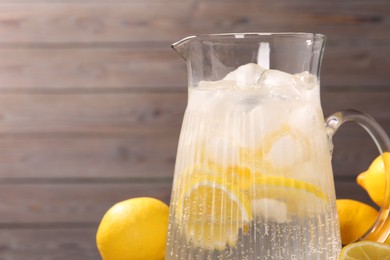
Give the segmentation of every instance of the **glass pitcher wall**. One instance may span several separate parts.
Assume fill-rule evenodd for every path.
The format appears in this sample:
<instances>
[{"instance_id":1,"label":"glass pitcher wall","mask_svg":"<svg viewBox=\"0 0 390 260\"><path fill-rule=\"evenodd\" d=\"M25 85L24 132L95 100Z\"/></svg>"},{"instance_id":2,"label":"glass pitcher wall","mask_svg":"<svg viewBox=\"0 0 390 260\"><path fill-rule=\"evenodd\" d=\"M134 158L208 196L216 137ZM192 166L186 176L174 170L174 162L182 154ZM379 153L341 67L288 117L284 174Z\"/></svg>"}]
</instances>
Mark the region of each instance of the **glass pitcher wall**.
<instances>
[{"instance_id":1,"label":"glass pitcher wall","mask_svg":"<svg viewBox=\"0 0 390 260\"><path fill-rule=\"evenodd\" d=\"M330 152L319 99L319 83L317 77L322 47L322 36L309 34L247 35L238 34L185 39L174 46L187 62L189 70L189 99L184 119L179 143L171 203L171 216L168 238L167 259L255 259L259 257L271 259L337 259L340 243L336 213L334 187L330 162Z\"/></svg>"},{"instance_id":2,"label":"glass pitcher wall","mask_svg":"<svg viewBox=\"0 0 390 260\"><path fill-rule=\"evenodd\" d=\"M364 126L374 138L381 151L390 151L388 139L379 126L368 116L357 112L347 111L335 114L325 123L320 101L319 71L324 41L324 35L304 33L229 34L189 37L173 45L174 49L187 61L189 80L188 104L185 113L178 147L171 203L166 259L337 259L341 246L336 206L335 190L331 165L331 136L343 122L353 120ZM376 223L362 238L370 235L383 239L385 233L376 233L386 222L388 211L383 209Z\"/></svg>"}]
</instances>

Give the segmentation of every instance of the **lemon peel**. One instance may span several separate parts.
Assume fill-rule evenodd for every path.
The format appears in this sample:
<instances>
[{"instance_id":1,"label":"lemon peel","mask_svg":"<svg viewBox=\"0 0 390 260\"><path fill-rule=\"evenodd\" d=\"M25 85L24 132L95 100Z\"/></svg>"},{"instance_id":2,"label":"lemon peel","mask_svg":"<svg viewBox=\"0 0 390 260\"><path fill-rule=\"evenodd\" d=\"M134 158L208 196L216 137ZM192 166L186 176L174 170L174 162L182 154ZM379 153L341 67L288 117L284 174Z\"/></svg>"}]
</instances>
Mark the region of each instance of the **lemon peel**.
<instances>
[{"instance_id":1,"label":"lemon peel","mask_svg":"<svg viewBox=\"0 0 390 260\"><path fill-rule=\"evenodd\" d=\"M359 201L348 199L338 199L336 202L339 220L341 237L343 246L349 244L353 242L365 233L369 228L376 221L378 213L376 209L366 204Z\"/></svg>"},{"instance_id":2,"label":"lemon peel","mask_svg":"<svg viewBox=\"0 0 390 260\"><path fill-rule=\"evenodd\" d=\"M360 241L362 242L352 243L344 247L340 253L339 260L377 260L384 259L382 260L390 259L390 245L385 244L376 242L368 241Z\"/></svg>"},{"instance_id":3,"label":"lemon peel","mask_svg":"<svg viewBox=\"0 0 390 260\"><path fill-rule=\"evenodd\" d=\"M287 211L288 219L294 216L308 215L323 210L322 206L329 203L328 195L321 190L321 188L311 183L282 176L264 176L260 175L255 178L255 185L253 185L250 192L252 200L266 199L271 200L276 200L284 203L287 207Z\"/></svg>"},{"instance_id":4,"label":"lemon peel","mask_svg":"<svg viewBox=\"0 0 390 260\"><path fill-rule=\"evenodd\" d=\"M385 190L386 176L386 170L390 172L390 152L385 152L374 160L366 171L359 174L356 180L361 187L366 190L371 199L375 202L375 204L381 207L384 203ZM386 169L384 168L386 164Z\"/></svg>"},{"instance_id":5,"label":"lemon peel","mask_svg":"<svg viewBox=\"0 0 390 260\"><path fill-rule=\"evenodd\" d=\"M168 227L169 208L165 203L153 198L141 197L143 198L134 198L120 202L111 207L105 214L99 225L96 237L96 241L99 252L104 260L125 260L129 259L136 260L163 260L165 253L166 235Z\"/></svg>"}]
</instances>

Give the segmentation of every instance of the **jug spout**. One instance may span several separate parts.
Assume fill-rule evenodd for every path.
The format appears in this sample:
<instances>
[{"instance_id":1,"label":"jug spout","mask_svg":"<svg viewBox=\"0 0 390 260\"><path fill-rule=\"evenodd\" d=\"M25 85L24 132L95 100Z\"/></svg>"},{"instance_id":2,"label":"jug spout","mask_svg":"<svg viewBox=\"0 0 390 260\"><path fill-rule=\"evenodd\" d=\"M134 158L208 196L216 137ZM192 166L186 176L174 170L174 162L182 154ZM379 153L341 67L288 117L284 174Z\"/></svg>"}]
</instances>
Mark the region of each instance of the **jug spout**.
<instances>
[{"instance_id":1,"label":"jug spout","mask_svg":"<svg viewBox=\"0 0 390 260\"><path fill-rule=\"evenodd\" d=\"M172 44L171 47L186 61L188 60L189 56L189 45L190 39L194 38L196 36L191 36L183 39Z\"/></svg>"}]
</instances>

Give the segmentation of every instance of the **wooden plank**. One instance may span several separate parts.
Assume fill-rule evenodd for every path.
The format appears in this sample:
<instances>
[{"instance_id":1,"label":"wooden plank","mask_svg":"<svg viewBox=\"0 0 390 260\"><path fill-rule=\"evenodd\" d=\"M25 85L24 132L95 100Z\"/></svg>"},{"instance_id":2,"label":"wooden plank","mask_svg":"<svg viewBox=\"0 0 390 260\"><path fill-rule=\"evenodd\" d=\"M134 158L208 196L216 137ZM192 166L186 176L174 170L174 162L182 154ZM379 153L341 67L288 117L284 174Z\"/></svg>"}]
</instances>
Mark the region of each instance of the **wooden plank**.
<instances>
[{"instance_id":1,"label":"wooden plank","mask_svg":"<svg viewBox=\"0 0 390 260\"><path fill-rule=\"evenodd\" d=\"M321 73L322 86L329 87L351 87L351 89L358 87L367 87L368 90L371 87L382 87L387 90L390 86L390 76L388 72L390 68L390 61L385 59L390 55L390 48L377 46L355 47L348 46L344 47L335 47L329 46L329 48L325 47L324 55Z\"/></svg>"},{"instance_id":2,"label":"wooden plank","mask_svg":"<svg viewBox=\"0 0 390 260\"><path fill-rule=\"evenodd\" d=\"M390 29L387 19L390 8L389 2L382 1L350 1L346 2L326 1L309 2L305 1L273 1L268 3L250 2L243 4L235 2L195 2L179 3L175 2L163 3L145 3L140 1L124 3L118 9L118 3L97 4L92 2L83 4L65 3L40 4L28 3L0 4L0 38L2 43L16 43L47 42L51 43L94 42L139 42L152 41L156 42L177 40L187 35L233 31L317 31L329 35L330 41L337 40L364 42L371 41L389 43L390 37L386 32ZM363 29L365 33L364 37L360 37Z\"/></svg>"},{"instance_id":3,"label":"wooden plank","mask_svg":"<svg viewBox=\"0 0 390 260\"><path fill-rule=\"evenodd\" d=\"M40 260L50 260L54 259L63 260L67 259L78 260L93 260L100 259L95 243L95 237L97 228L97 224L76 227L60 225L54 226L49 226L41 228L38 224L28 227L16 228L10 224L8 228L3 226L0 233L0 259L19 259ZM352 183L336 183L337 192L338 198L353 198L362 200L362 196L363 192L355 189L351 189ZM105 195L111 196L111 192L115 192L115 188ZM96 207L96 205L88 205L88 207ZM73 201L79 201L78 198ZM12 204L11 208L15 207Z\"/></svg>"},{"instance_id":4,"label":"wooden plank","mask_svg":"<svg viewBox=\"0 0 390 260\"><path fill-rule=\"evenodd\" d=\"M2 229L0 233L0 260L17 260L21 259L38 260L70 260L92 260L101 259L95 243L95 236L97 227L81 228L76 229L72 228L54 228L48 229Z\"/></svg>"},{"instance_id":5,"label":"wooden plank","mask_svg":"<svg viewBox=\"0 0 390 260\"><path fill-rule=\"evenodd\" d=\"M333 157L332 161L334 174L337 176L352 177L356 177L360 173L367 170L372 161L379 155L379 151L372 140L368 134L362 132L362 135L353 137L350 136L351 131L343 130L343 132L337 133L333 140L334 148L333 153Z\"/></svg>"},{"instance_id":6,"label":"wooden plank","mask_svg":"<svg viewBox=\"0 0 390 260\"><path fill-rule=\"evenodd\" d=\"M336 91L338 90L327 90L325 86L321 95L322 101L322 105L324 113L327 116L340 110L351 109L359 110L369 114L379 121L385 123L389 119L390 111L390 91L385 89L378 91L370 90L369 88L365 89L360 89L352 90L354 89ZM389 128L385 129L390 132Z\"/></svg>"},{"instance_id":7,"label":"wooden plank","mask_svg":"<svg viewBox=\"0 0 390 260\"><path fill-rule=\"evenodd\" d=\"M58 224L53 226L47 224L42 226L38 224L18 228L14 225L2 226L0 234L0 259L20 259L41 260L50 260L54 259L63 260L67 259L78 260L91 260L100 259L95 243L95 238L97 227L97 223L90 225L85 223L83 228L78 225L75 227ZM353 198L362 200L363 191L352 188L352 183L336 183L336 186L338 198ZM112 189L111 191L105 194L108 196L117 189ZM87 207L97 207L91 204ZM11 209L15 206L11 204ZM73 201L79 201L78 198Z\"/></svg>"},{"instance_id":8,"label":"wooden plank","mask_svg":"<svg viewBox=\"0 0 390 260\"><path fill-rule=\"evenodd\" d=\"M79 177L91 179L96 178L139 178L168 177L172 176L179 133L185 105L185 94L116 94L108 95L92 94L72 95L0 95L1 127L0 150L0 176L7 179L40 178L75 178ZM335 135L334 166L336 175L345 176L352 176L364 170L377 154L376 148L367 134L360 128L352 124L348 124ZM390 134L390 127L388 103L390 92L362 92L323 92L323 102L327 111L334 112L339 109L349 107L361 109L369 113L382 123L386 131Z\"/></svg>"},{"instance_id":9,"label":"wooden plank","mask_svg":"<svg viewBox=\"0 0 390 260\"><path fill-rule=\"evenodd\" d=\"M367 2L363 3L359 2L351 3L347 3L327 1L286 1L282 3L277 1L266 3L252 2L244 4L235 2L230 4L220 2L210 3L203 1L197 8L194 14L198 17L205 18L203 24L207 23L205 17L212 17L215 19L209 20L212 25L208 24L209 32L214 29L214 24L219 26L219 31L298 31L319 32L328 36L329 42L333 44L352 41L356 44L361 43L367 40L377 42L385 40L389 36L376 36L372 34L374 30L378 33L388 31L389 24L385 21L388 16L390 7L389 3ZM367 37L362 41L356 33L363 28L369 28Z\"/></svg>"},{"instance_id":10,"label":"wooden plank","mask_svg":"<svg viewBox=\"0 0 390 260\"><path fill-rule=\"evenodd\" d=\"M363 189L354 182L337 181L335 182L336 194L336 198L339 199L350 199L357 200L372 206L376 209L377 207L372 201L369 197L365 190Z\"/></svg>"},{"instance_id":11,"label":"wooden plank","mask_svg":"<svg viewBox=\"0 0 390 260\"><path fill-rule=\"evenodd\" d=\"M75 90L73 89L92 90L104 88L112 90L137 88L142 89L159 87L167 88L187 86L186 81L187 74L184 61L170 49L169 43L163 48L155 49L107 48L92 48L58 49L54 48L22 49L0 49L0 89L42 89L46 90L58 89Z\"/></svg>"},{"instance_id":12,"label":"wooden plank","mask_svg":"<svg viewBox=\"0 0 390 260\"><path fill-rule=\"evenodd\" d=\"M135 132L153 131L164 132L171 132L176 135L180 128L187 100L187 93L160 93L155 93L82 94L38 94L30 95L26 94L0 95L0 133L4 135L13 134L79 134L93 135L99 134L128 136Z\"/></svg>"},{"instance_id":13,"label":"wooden plank","mask_svg":"<svg viewBox=\"0 0 390 260\"><path fill-rule=\"evenodd\" d=\"M85 183L63 184L58 183L24 184L4 184L0 185L0 192L2 199L0 210L1 215L0 224L3 228L8 226L17 228L21 228L30 226L34 227L34 223L38 227L55 227L55 225L66 225L70 226L83 224L87 226L96 225L99 223L104 214L111 206L120 201L135 197L153 197L169 203L171 192L171 181L162 183L150 182L141 183L124 181L120 183Z\"/></svg>"},{"instance_id":14,"label":"wooden plank","mask_svg":"<svg viewBox=\"0 0 390 260\"><path fill-rule=\"evenodd\" d=\"M377 157L379 153L373 141L363 128L352 123L348 123L343 125L333 138L334 147L333 162L334 174L337 176L356 176L367 169L373 159ZM359 110L369 114L375 118L382 126L390 137L389 110L389 103L390 97L388 92L363 91L325 91L322 95L322 102L325 115L328 116L332 113L342 110L351 108Z\"/></svg>"},{"instance_id":15,"label":"wooden plank","mask_svg":"<svg viewBox=\"0 0 390 260\"><path fill-rule=\"evenodd\" d=\"M293 4L291 3L300 4L306 1L302 0L276 0L271 3L266 2L268 3L265 4L272 4L276 5L288 3ZM387 0L347 0L343 2L348 4L355 3L367 3L367 1L374 2L386 2L387 4ZM199 2L234 2L237 0L196 0ZM258 2L258 0L241 0L242 3L245 4L253 2ZM330 0L327 2L340 2L337 0ZM323 2L320 0L315 0L314 3ZM15 0L18 1L35 1L33 0ZM8 1L6 0L0 0L3 1ZM82 0L85 1L89 1L87 0ZM127 0L130 1L132 0ZM52 1L54 0L50 0Z\"/></svg>"},{"instance_id":16,"label":"wooden plank","mask_svg":"<svg viewBox=\"0 0 390 260\"><path fill-rule=\"evenodd\" d=\"M48 134L89 135L130 136L138 132L170 132L177 136L180 128L187 101L187 93L120 93L116 94L6 94L0 95L0 134L4 136L11 135L43 135ZM384 125L386 131L390 133L390 123L389 119L390 113L390 91L378 91L374 92L360 91L323 91L322 96L322 103L326 117L339 110L350 108L361 110L371 115ZM357 132L355 136L361 137L362 133ZM356 132L352 126L351 133Z\"/></svg>"},{"instance_id":17,"label":"wooden plank","mask_svg":"<svg viewBox=\"0 0 390 260\"><path fill-rule=\"evenodd\" d=\"M185 63L166 43L165 47L159 48L46 48L27 49L13 48L0 49L0 93L16 91L53 91L58 90L75 91L79 90L86 91L107 90L114 91L134 89L145 91L158 88L163 90L174 88L184 91L184 88L187 84L187 72ZM390 60L385 58L390 56L390 45L379 47L330 47L326 49L322 74L322 88L333 87L380 87L385 88L389 87L390 77L388 71L390 67Z\"/></svg>"},{"instance_id":18,"label":"wooden plank","mask_svg":"<svg viewBox=\"0 0 390 260\"><path fill-rule=\"evenodd\" d=\"M174 167L178 138L176 134L148 134L134 135L126 137L88 137L82 138L53 136L44 138L22 138L18 137L10 138L0 138L0 182L10 179L38 179L45 178L68 179L76 178L87 179L103 178L108 179L136 178L151 179L157 177L164 178L173 176Z\"/></svg>"},{"instance_id":19,"label":"wooden plank","mask_svg":"<svg viewBox=\"0 0 390 260\"><path fill-rule=\"evenodd\" d=\"M147 183L124 182L120 183L80 183L68 184L54 183L44 184L1 184L0 194L3 199L0 208L0 226L4 228L8 227L23 228L34 226L43 228L54 227L57 225L80 225L93 226L98 224L106 211L117 202L134 197L154 197L169 203L171 192L171 182L159 183L155 183L151 182ZM368 197L362 189L352 182L336 182L337 192L338 198L351 198L366 201Z\"/></svg>"},{"instance_id":20,"label":"wooden plank","mask_svg":"<svg viewBox=\"0 0 390 260\"><path fill-rule=\"evenodd\" d=\"M81 4L90 3L108 3L104 0L0 0L0 3L35 3L39 4L43 3L47 4L66 3L77 3ZM166 3L167 1L172 2L178 1L183 2L182 0L111 0L110 3L140 3L145 2L160 3ZM367 1L374 2L387 2L387 0L345 0L344 3L367 3ZM233 2L237 0L190 0L193 2ZM299 3L303 0L276 0L272 2L279 4L285 3ZM257 2L257 0L241 0L241 2L246 3ZM336 0L329 0L332 2L339 2ZM265 4L270 4L269 2Z\"/></svg>"},{"instance_id":21,"label":"wooden plank","mask_svg":"<svg viewBox=\"0 0 390 260\"><path fill-rule=\"evenodd\" d=\"M191 9L191 5L184 3L169 3L151 4L139 2L119 4L106 2L105 4L87 3L82 4L72 3L59 3L47 5L43 4L30 4L26 3L16 4L0 4L0 11L1 17L0 22L0 37L3 43L29 43L36 42L61 43L65 42L69 43L78 42L86 43L93 42L144 42L153 39L168 41L172 41L172 35L179 35L175 30L182 26L178 23L185 21L189 14Z\"/></svg>"},{"instance_id":22,"label":"wooden plank","mask_svg":"<svg viewBox=\"0 0 390 260\"><path fill-rule=\"evenodd\" d=\"M63 181L75 179L88 180L102 179L116 180L138 178L146 179L161 178L169 178L173 176L178 136L169 134L146 134L142 135L134 135L127 137L72 137L54 136L43 138L26 137L0 138L0 182L9 182L13 180L28 181L40 180L46 178ZM347 132L345 136L337 135L334 141L333 167L336 176L354 176L368 168L371 162L378 154L374 144L366 134L352 138L347 136L351 133Z\"/></svg>"},{"instance_id":23,"label":"wooden plank","mask_svg":"<svg viewBox=\"0 0 390 260\"><path fill-rule=\"evenodd\" d=\"M54 4L67 4L65 3L79 4L83 5L84 4L107 4L107 1L103 0L0 0L0 3L26 3L43 4L47 5ZM127 4L142 3L153 4L174 3L181 3L185 2L194 1L195 0L110 0L109 3L112 4ZM376 1L381 1L379 0L373 0ZM352 0L347 0L350 1L354 1ZM363 1L367 1L365 0L360 0Z\"/></svg>"}]
</instances>

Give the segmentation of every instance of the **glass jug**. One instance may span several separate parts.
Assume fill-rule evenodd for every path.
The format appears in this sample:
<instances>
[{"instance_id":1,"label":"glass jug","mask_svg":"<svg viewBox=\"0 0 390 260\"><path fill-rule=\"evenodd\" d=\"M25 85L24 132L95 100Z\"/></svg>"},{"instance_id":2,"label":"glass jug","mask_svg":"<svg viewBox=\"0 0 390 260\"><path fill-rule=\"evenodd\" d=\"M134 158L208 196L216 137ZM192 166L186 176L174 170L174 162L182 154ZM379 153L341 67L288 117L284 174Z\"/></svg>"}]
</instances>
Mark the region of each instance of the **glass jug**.
<instances>
[{"instance_id":1,"label":"glass jug","mask_svg":"<svg viewBox=\"0 0 390 260\"><path fill-rule=\"evenodd\" d=\"M373 138L382 154L389 157L390 142L382 128L369 116L352 110L335 113L324 121L320 100L319 81L320 66L325 39L323 35L307 33L245 33L241 34L224 34L189 37L173 44L173 48L186 60L188 71L188 103L185 113L178 147L171 201L166 259L327 259L337 259L341 246L337 214L334 183L331 166L332 143L331 138L341 124L347 121L354 121L365 128ZM387 187L385 202L375 223L359 240L366 239L384 241L388 235L390 223L387 219L389 213L390 191Z\"/></svg>"}]
</instances>

